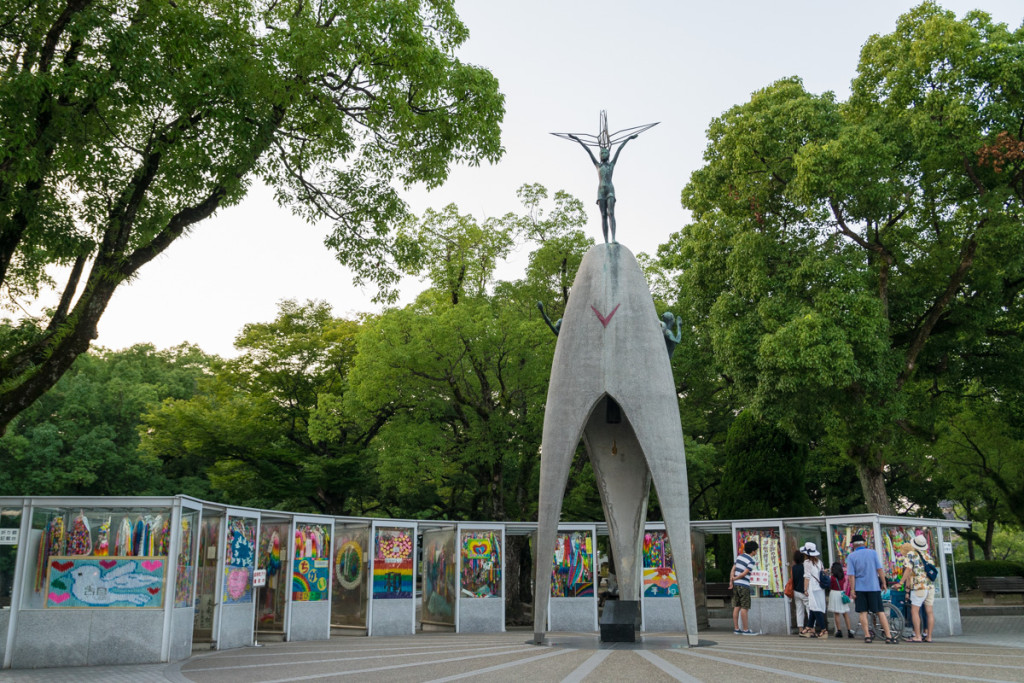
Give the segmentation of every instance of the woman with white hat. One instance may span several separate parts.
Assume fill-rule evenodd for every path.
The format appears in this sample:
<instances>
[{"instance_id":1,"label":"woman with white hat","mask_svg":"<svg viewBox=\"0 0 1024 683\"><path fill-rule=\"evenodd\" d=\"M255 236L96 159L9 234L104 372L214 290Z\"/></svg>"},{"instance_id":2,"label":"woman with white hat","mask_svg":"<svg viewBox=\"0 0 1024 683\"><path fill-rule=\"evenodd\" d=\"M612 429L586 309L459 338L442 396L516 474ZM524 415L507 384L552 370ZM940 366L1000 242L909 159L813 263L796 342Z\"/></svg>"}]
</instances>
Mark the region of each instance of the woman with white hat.
<instances>
[{"instance_id":1,"label":"woman with white hat","mask_svg":"<svg viewBox=\"0 0 1024 683\"><path fill-rule=\"evenodd\" d=\"M823 569L819 552L813 542L807 542L802 550L807 557L804 563L804 591L808 597L808 606L810 614L810 621L813 631L799 634L804 637L816 637L822 639L828 638L828 634L825 617L826 605L826 599L825 590L821 587L819 579Z\"/></svg>"},{"instance_id":2,"label":"woman with white hat","mask_svg":"<svg viewBox=\"0 0 1024 683\"><path fill-rule=\"evenodd\" d=\"M925 569L925 562L935 565L928 551L927 539L922 535L917 535L910 541L911 549L905 556L904 561L905 571L900 584L910 588L911 613L914 631L914 636L905 642L931 642L931 631L922 640L920 608L924 606L928 625L934 624L933 604L935 591L933 580L929 578Z\"/></svg>"}]
</instances>

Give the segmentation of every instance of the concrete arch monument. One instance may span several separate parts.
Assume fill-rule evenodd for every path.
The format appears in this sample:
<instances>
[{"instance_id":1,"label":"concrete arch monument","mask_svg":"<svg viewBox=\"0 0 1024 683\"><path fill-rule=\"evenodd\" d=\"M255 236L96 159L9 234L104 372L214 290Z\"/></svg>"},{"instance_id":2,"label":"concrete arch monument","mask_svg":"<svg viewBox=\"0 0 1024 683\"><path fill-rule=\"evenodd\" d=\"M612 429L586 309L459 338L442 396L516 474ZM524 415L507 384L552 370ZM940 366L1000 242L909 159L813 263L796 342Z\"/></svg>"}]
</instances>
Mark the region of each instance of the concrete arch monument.
<instances>
[{"instance_id":1,"label":"concrete arch monument","mask_svg":"<svg viewBox=\"0 0 1024 683\"><path fill-rule=\"evenodd\" d=\"M581 438L592 462L609 531L621 599L640 599L640 547L652 479L658 492L667 531L676 556L676 570L688 643L697 646L698 638L690 550L689 500L682 430L663 326L655 309L647 283L633 253L618 243L597 244L585 255L575 279L557 338L543 427L534 608L534 643L543 644L547 627L546 617L551 584L552 556L564 493L574 452Z\"/></svg>"}]
</instances>

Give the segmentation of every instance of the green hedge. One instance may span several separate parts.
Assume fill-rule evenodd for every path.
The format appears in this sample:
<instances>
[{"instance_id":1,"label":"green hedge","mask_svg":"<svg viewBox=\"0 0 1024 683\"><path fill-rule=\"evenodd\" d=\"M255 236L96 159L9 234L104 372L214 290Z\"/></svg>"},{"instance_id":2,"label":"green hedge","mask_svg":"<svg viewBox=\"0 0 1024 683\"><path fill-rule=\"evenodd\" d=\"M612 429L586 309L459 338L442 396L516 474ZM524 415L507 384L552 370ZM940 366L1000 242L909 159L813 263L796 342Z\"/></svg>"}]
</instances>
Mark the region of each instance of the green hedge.
<instances>
[{"instance_id":1,"label":"green hedge","mask_svg":"<svg viewBox=\"0 0 1024 683\"><path fill-rule=\"evenodd\" d=\"M977 577L1000 576L1024 576L1024 564L1009 561L995 560L978 560L958 563L955 568L958 591L977 588Z\"/></svg>"},{"instance_id":2,"label":"green hedge","mask_svg":"<svg viewBox=\"0 0 1024 683\"><path fill-rule=\"evenodd\" d=\"M705 581L709 583L722 582L727 581L727 572L714 567L710 567L706 569Z\"/></svg>"}]
</instances>

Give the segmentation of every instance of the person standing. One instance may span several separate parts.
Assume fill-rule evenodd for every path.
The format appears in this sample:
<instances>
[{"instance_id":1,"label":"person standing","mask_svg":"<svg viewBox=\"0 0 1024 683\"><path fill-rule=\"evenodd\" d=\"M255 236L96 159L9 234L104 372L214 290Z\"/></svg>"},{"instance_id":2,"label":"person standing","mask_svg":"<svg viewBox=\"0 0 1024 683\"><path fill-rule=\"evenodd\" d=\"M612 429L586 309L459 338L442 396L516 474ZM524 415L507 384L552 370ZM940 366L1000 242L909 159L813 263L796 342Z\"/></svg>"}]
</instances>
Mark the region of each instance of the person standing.
<instances>
[{"instance_id":1,"label":"person standing","mask_svg":"<svg viewBox=\"0 0 1024 683\"><path fill-rule=\"evenodd\" d=\"M749 611L751 604L751 597L749 576L757 564L752 555L757 552L759 545L754 541L747 541L743 547L743 553L738 556L731 570L730 575L729 587L732 591L734 635L758 635L749 628Z\"/></svg>"},{"instance_id":2,"label":"person standing","mask_svg":"<svg viewBox=\"0 0 1024 683\"><path fill-rule=\"evenodd\" d=\"M828 637L825 615L826 607L826 596L819 579L823 569L819 552L814 543L807 542L804 547L804 553L807 557L803 564L804 574L804 586L808 601L808 607L810 614L810 631L799 634L803 637L813 637L824 639Z\"/></svg>"},{"instance_id":3,"label":"person standing","mask_svg":"<svg viewBox=\"0 0 1024 683\"><path fill-rule=\"evenodd\" d=\"M842 563L838 561L831 566L831 591L828 598L828 608L834 615L836 631L835 636L842 639L843 633L841 627L841 618L845 620L847 637L852 639L853 635L849 615L849 598L846 593L847 581Z\"/></svg>"},{"instance_id":4,"label":"person standing","mask_svg":"<svg viewBox=\"0 0 1024 683\"><path fill-rule=\"evenodd\" d=\"M855 533L850 540L853 550L847 558L846 574L850 587L850 596L853 600L865 638L865 643L872 643L874 636L869 633L868 614L877 615L882 625L885 636L885 644L897 644L897 639L891 634L888 620L884 610L881 595L884 579L884 571L877 552L866 547L863 535Z\"/></svg>"},{"instance_id":5,"label":"person standing","mask_svg":"<svg viewBox=\"0 0 1024 683\"><path fill-rule=\"evenodd\" d=\"M934 562L929 553L927 541L924 536L918 535L911 542L912 549L904 557L905 570L901 582L902 586L910 588L911 613L914 632L914 637L907 642L932 642L931 631L922 639L922 625L920 611L923 604L926 615L927 625L934 624L933 604L935 591L933 580L928 577L924 565L926 561L934 566Z\"/></svg>"},{"instance_id":6,"label":"person standing","mask_svg":"<svg viewBox=\"0 0 1024 683\"><path fill-rule=\"evenodd\" d=\"M803 564L806 558L801 549L797 549L793 555L793 563L791 566L791 575L793 591L793 601L795 609L795 617L798 634L802 635L806 631L812 631L809 626L805 628L805 623L808 617L807 610L808 599L807 595L804 591L804 568Z\"/></svg>"}]
</instances>

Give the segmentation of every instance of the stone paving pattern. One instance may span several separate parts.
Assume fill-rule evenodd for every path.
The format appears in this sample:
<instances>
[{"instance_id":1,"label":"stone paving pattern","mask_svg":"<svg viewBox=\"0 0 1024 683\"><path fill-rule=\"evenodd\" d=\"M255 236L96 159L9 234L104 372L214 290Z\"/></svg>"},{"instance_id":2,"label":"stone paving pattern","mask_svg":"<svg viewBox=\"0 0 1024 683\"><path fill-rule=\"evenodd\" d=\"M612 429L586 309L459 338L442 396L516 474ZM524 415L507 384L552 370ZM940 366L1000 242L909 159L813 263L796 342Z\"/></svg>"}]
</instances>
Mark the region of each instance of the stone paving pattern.
<instances>
[{"instance_id":1,"label":"stone paving pattern","mask_svg":"<svg viewBox=\"0 0 1024 683\"><path fill-rule=\"evenodd\" d=\"M527 645L533 633L520 629L503 634L458 635L447 633L422 633L415 636L362 638L338 637L326 642L271 643L261 647L199 653L184 662L153 665L0 671L0 681L71 683L151 683L171 681L178 683L283 683L297 681L435 682L460 680L496 683L611 681L715 681L749 679L760 681L873 681L896 676L911 682L948 680L1024 681L1024 616L963 617L965 636L937 639L935 643L887 645L878 640L869 645L858 639L812 640L778 636L743 637L721 629L701 632L701 647L688 649L681 634L648 634L642 644L602 648L593 634L550 634L548 646Z\"/></svg>"}]
</instances>

